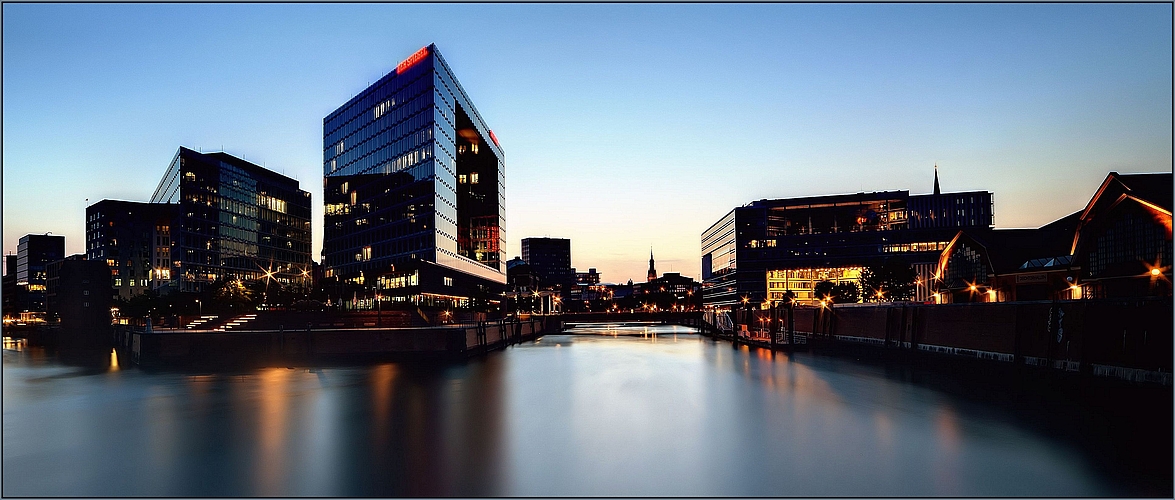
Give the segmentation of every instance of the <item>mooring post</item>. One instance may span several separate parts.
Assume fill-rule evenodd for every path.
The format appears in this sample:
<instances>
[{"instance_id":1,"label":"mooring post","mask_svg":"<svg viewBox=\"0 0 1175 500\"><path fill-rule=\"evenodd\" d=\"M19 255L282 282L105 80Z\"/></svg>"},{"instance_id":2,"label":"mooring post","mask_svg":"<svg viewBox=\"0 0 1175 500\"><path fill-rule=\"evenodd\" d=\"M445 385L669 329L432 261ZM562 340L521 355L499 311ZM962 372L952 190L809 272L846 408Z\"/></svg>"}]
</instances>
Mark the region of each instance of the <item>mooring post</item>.
<instances>
[{"instance_id":1,"label":"mooring post","mask_svg":"<svg viewBox=\"0 0 1175 500\"><path fill-rule=\"evenodd\" d=\"M789 300L787 304L787 326L788 342L789 348L794 348L795 340L794 306L794 301Z\"/></svg>"}]
</instances>

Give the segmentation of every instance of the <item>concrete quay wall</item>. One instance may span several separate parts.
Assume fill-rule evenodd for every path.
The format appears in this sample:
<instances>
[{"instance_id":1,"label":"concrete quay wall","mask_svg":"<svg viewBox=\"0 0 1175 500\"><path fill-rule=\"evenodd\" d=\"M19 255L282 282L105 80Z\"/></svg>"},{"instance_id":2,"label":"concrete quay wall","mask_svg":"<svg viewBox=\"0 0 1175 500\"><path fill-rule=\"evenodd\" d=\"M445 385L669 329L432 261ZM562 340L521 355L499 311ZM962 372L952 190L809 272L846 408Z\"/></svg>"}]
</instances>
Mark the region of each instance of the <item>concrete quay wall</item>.
<instances>
[{"instance_id":1,"label":"concrete quay wall","mask_svg":"<svg viewBox=\"0 0 1175 500\"><path fill-rule=\"evenodd\" d=\"M223 365L286 362L306 362L327 359L353 359L387 357L443 357L458 358L474 355L531 339L548 332L546 320L540 318L517 322L488 321L475 324L404 328L361 328L294 330L210 331L185 331L125 332L122 336L136 363L146 366Z\"/></svg>"},{"instance_id":2,"label":"concrete quay wall","mask_svg":"<svg viewBox=\"0 0 1175 500\"><path fill-rule=\"evenodd\" d=\"M950 304L934 305L909 303L836 305L830 308L796 308L795 313L796 333L808 336L815 343L859 343L891 348L962 356L1168 385L1172 385L1172 302L1165 300L1079 300L1075 301ZM762 324L768 311L754 311L754 318L740 314L735 321Z\"/></svg>"}]
</instances>

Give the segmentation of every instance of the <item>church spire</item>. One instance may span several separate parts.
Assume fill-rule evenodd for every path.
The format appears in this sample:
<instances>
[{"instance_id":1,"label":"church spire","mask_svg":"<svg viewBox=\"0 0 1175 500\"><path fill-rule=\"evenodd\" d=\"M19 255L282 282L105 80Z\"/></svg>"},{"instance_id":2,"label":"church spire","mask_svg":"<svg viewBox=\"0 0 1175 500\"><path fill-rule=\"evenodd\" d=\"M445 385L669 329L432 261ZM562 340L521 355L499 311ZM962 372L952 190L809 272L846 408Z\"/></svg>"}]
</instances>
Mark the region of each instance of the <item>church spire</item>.
<instances>
[{"instance_id":1,"label":"church spire","mask_svg":"<svg viewBox=\"0 0 1175 500\"><path fill-rule=\"evenodd\" d=\"M934 171L934 190L933 195L939 195L941 194L939 182L939 179L937 165L935 162Z\"/></svg>"},{"instance_id":2,"label":"church spire","mask_svg":"<svg viewBox=\"0 0 1175 500\"><path fill-rule=\"evenodd\" d=\"M652 281L657 278L657 274L654 265L654 261L652 249L650 249L650 253L649 268L648 272L647 281Z\"/></svg>"}]
</instances>

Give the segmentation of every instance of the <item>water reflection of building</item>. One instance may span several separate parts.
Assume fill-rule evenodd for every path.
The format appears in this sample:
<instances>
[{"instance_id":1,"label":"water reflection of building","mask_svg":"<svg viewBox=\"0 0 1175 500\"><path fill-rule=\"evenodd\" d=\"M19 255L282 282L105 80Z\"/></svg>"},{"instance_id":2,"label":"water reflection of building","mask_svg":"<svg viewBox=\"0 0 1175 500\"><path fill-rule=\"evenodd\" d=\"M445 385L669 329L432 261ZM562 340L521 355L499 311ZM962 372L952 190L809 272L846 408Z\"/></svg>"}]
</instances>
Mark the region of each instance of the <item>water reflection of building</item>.
<instances>
[{"instance_id":1,"label":"water reflection of building","mask_svg":"<svg viewBox=\"0 0 1175 500\"><path fill-rule=\"evenodd\" d=\"M396 68L323 119L325 226L323 252L324 277L334 298L349 308L376 308L376 300L459 308L478 302L496 302L506 280L503 267L505 200L504 152L435 46L427 46L400 63Z\"/></svg>"},{"instance_id":2,"label":"water reflection of building","mask_svg":"<svg viewBox=\"0 0 1175 500\"><path fill-rule=\"evenodd\" d=\"M705 306L724 308L743 301L757 303L781 299L790 290L802 301L815 301L813 289L819 281L857 282L863 267L889 257L897 258L911 265L920 277L915 300L930 300L930 289L922 284L929 282L939 255L960 227L991 228L994 219L990 192L981 191L954 193L939 193L936 173L935 194L911 195L906 191L896 191L756 201L732 210L703 232L701 240Z\"/></svg>"}]
</instances>

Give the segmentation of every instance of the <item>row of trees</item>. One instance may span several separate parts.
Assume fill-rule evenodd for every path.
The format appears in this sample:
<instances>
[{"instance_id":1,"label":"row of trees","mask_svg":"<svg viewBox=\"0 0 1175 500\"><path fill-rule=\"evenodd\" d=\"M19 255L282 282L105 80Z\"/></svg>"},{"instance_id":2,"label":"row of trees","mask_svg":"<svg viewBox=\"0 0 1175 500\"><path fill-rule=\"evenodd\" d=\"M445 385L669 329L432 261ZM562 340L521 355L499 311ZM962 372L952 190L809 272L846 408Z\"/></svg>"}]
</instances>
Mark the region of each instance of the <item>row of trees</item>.
<instances>
[{"instance_id":1,"label":"row of trees","mask_svg":"<svg viewBox=\"0 0 1175 500\"><path fill-rule=\"evenodd\" d=\"M295 309L312 309L321 308L321 297L305 288L286 285L271 280L268 284L263 280L245 282L238 280L221 280L212 284L203 293L178 293L162 294L152 290L128 299L116 298L114 306L118 308L120 316L133 318L154 317L164 317L176 315L211 314L240 314L254 310L261 304L276 307Z\"/></svg>"},{"instance_id":2,"label":"row of trees","mask_svg":"<svg viewBox=\"0 0 1175 500\"><path fill-rule=\"evenodd\" d=\"M897 259L888 259L881 263L865 267L858 283L846 282L838 284L828 281L821 281L814 286L815 297L825 298L835 303L878 302L903 301L913 299L916 289L916 274L908 264Z\"/></svg>"}]
</instances>

